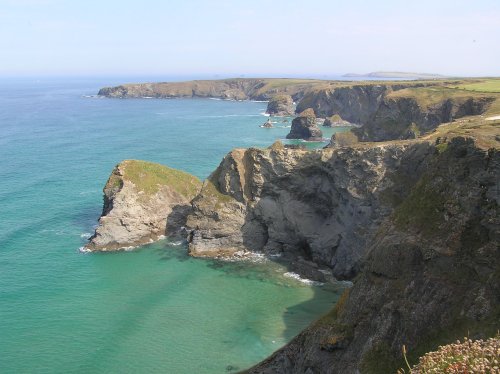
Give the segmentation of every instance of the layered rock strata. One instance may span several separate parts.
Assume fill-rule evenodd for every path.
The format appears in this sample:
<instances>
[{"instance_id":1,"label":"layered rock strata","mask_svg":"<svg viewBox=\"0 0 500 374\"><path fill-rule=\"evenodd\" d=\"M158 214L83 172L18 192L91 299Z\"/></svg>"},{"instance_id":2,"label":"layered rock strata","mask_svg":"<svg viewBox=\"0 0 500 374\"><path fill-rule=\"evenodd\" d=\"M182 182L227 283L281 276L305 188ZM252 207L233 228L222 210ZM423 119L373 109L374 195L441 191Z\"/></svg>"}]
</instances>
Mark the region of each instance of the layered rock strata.
<instances>
[{"instance_id":1,"label":"layered rock strata","mask_svg":"<svg viewBox=\"0 0 500 374\"><path fill-rule=\"evenodd\" d=\"M235 150L228 154L216 170L205 183L200 193L193 201L193 212L188 216L187 226L191 231L189 242L189 253L194 256L214 256L234 253L241 250L261 251L267 253L280 253L286 256L301 257L331 269L337 278L351 278L359 268L361 257L379 229L381 223L392 211L394 201L402 201L410 192L411 186L417 181L434 152L434 147L425 142L412 144L398 145L393 144L369 147L329 149L314 151L284 148L280 143L266 150L255 149Z\"/></svg>"},{"instance_id":2,"label":"layered rock strata","mask_svg":"<svg viewBox=\"0 0 500 374\"><path fill-rule=\"evenodd\" d=\"M434 129L441 124L450 122L461 117L480 114L486 111L491 103L495 100L494 94L484 94L450 90L440 87L436 89L425 87L412 87L392 85L353 85L355 86L323 89L307 93L297 105L297 113L308 108L313 108L317 116L326 117L337 115L348 122L361 125L361 127L353 130L361 141L382 141L400 139L411 139Z\"/></svg>"}]
</instances>

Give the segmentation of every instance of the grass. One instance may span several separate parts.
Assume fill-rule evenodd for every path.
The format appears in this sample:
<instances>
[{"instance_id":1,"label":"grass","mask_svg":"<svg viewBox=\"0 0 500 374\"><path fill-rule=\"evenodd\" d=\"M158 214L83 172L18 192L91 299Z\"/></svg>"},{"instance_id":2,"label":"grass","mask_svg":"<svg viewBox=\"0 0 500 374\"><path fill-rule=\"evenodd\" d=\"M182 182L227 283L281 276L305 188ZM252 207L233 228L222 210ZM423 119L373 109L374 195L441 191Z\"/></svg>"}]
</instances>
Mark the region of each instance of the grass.
<instances>
[{"instance_id":1,"label":"grass","mask_svg":"<svg viewBox=\"0 0 500 374\"><path fill-rule=\"evenodd\" d=\"M358 137L351 131L347 131L345 132L341 132L335 133L332 137L332 142L335 147L342 147L351 146L357 143L358 143Z\"/></svg>"},{"instance_id":2,"label":"grass","mask_svg":"<svg viewBox=\"0 0 500 374\"><path fill-rule=\"evenodd\" d=\"M438 138L446 138L450 139L456 136L460 136L474 138L477 146L483 149L488 149L492 148L496 149L500 149L500 120L490 121L480 117L476 116L461 119L451 123L442 125L437 128L431 133L424 136L420 139L434 141ZM439 150L444 150L444 146L441 146ZM500 99L496 101L500 103Z\"/></svg>"},{"instance_id":3,"label":"grass","mask_svg":"<svg viewBox=\"0 0 500 374\"><path fill-rule=\"evenodd\" d=\"M452 99L457 102L464 102L471 98L492 97L490 95L483 93L461 90L458 89L440 86L429 87L407 88L391 92L386 97L395 99L404 98L409 98L414 99L421 108L428 108L441 103L449 99Z\"/></svg>"},{"instance_id":4,"label":"grass","mask_svg":"<svg viewBox=\"0 0 500 374\"><path fill-rule=\"evenodd\" d=\"M496 93L500 93L500 79L486 79L475 82L467 83L460 84L454 87L455 88L468 91L481 92Z\"/></svg>"},{"instance_id":5,"label":"grass","mask_svg":"<svg viewBox=\"0 0 500 374\"><path fill-rule=\"evenodd\" d=\"M201 181L197 178L185 172L167 167L156 163L134 160L125 160L120 165L123 175L123 179L132 182L140 192L142 191L149 195L154 194L163 186L168 186L178 193L191 200L199 191L201 186ZM116 183L114 178L111 183Z\"/></svg>"}]
</instances>

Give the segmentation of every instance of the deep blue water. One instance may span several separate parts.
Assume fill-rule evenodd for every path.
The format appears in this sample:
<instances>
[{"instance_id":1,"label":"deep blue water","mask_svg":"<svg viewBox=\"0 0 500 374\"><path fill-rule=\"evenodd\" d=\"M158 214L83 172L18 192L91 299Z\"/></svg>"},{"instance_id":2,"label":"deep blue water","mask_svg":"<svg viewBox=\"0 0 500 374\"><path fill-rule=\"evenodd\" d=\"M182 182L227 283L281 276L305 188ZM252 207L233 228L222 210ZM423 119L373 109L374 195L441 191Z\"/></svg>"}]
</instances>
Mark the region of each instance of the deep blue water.
<instances>
[{"instance_id":1,"label":"deep blue water","mask_svg":"<svg viewBox=\"0 0 500 374\"><path fill-rule=\"evenodd\" d=\"M274 263L234 264L188 258L183 246L166 240L133 251L110 254L83 254L78 251L93 230L102 208L102 188L115 164L124 159L142 159L158 162L206 178L228 151L235 147L265 147L288 133L288 128L264 129L257 127L264 122L265 103L193 99L158 100L154 99L120 100L85 97L95 94L100 87L123 82L100 79L1 79L0 85L0 373L36 372L40 373L97 372L120 373L162 372L181 373L224 373L229 365L241 369L259 361L283 344L334 304L338 294L327 287L312 286L284 275L286 269Z\"/></svg>"}]
</instances>

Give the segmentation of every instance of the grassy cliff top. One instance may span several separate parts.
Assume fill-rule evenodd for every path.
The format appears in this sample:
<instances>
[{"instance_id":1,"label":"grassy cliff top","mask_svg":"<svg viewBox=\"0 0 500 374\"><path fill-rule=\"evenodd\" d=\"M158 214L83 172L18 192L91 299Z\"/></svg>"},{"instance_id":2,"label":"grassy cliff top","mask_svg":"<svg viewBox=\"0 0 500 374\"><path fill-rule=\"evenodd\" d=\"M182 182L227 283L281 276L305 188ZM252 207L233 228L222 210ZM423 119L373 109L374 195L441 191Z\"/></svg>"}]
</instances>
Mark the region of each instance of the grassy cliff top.
<instances>
[{"instance_id":1,"label":"grassy cliff top","mask_svg":"<svg viewBox=\"0 0 500 374\"><path fill-rule=\"evenodd\" d=\"M267 99L279 94L296 95L301 95L322 90L332 90L336 88L345 88L359 86L385 86L396 90L429 87L439 91L448 92L458 91L466 94L483 93L495 94L500 92L500 78L435 79L407 80L355 80L349 81L310 79L282 78L230 78L232 79L208 80L198 80L179 82L129 83L114 87L106 87L99 91L100 95L112 97L141 97L145 96L166 97L217 97L243 99ZM406 93L412 95L411 91Z\"/></svg>"},{"instance_id":2,"label":"grassy cliff top","mask_svg":"<svg viewBox=\"0 0 500 374\"><path fill-rule=\"evenodd\" d=\"M443 102L446 100L451 99L456 102L465 101L472 98L474 99L485 98L500 99L500 94L493 93L479 92L472 91L452 88L447 86L437 85L436 86L422 87L412 87L390 92L387 96L389 98L410 98L415 99L422 108L428 108Z\"/></svg>"},{"instance_id":3,"label":"grassy cliff top","mask_svg":"<svg viewBox=\"0 0 500 374\"><path fill-rule=\"evenodd\" d=\"M199 179L185 172L167 167L156 163L137 160L124 160L117 167L119 173L113 173L106 185L112 187L120 184L122 179L132 182L138 190L142 191L148 194L155 194L163 186L167 186L186 198L191 199L199 192L202 184Z\"/></svg>"}]
</instances>

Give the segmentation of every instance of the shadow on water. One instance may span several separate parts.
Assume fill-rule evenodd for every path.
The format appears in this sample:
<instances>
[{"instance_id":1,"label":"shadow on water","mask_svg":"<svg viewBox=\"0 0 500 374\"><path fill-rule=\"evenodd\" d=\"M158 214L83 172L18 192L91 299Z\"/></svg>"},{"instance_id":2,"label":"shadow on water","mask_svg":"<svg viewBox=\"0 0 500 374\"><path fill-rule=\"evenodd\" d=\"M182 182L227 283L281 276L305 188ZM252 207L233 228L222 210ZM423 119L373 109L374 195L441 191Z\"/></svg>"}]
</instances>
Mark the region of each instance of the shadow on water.
<instances>
[{"instance_id":1,"label":"shadow on water","mask_svg":"<svg viewBox=\"0 0 500 374\"><path fill-rule=\"evenodd\" d=\"M313 291L313 295L307 300L289 307L284 310L282 316L285 328L282 334L284 339L288 342L292 339L305 328L307 324L300 320L300 316L317 316L309 322L312 322L328 312L334 307L340 296L347 286L346 282L316 282L302 278L299 280L283 275L293 273L293 268L290 262L279 259L267 259L256 262L246 260L241 260L232 262L223 260L203 259L197 260L207 261L210 268L223 272L230 276L234 276L251 280L276 284L282 287L308 287Z\"/></svg>"}]
</instances>

